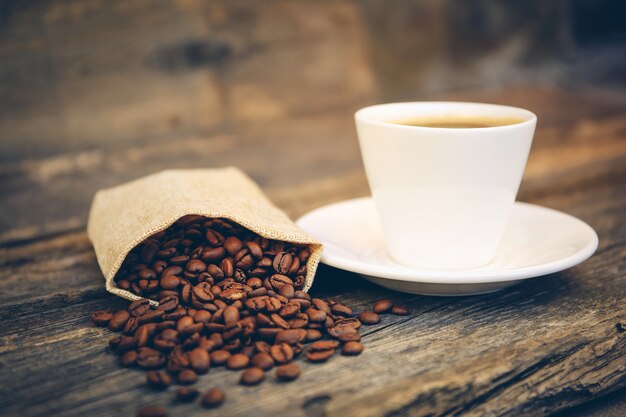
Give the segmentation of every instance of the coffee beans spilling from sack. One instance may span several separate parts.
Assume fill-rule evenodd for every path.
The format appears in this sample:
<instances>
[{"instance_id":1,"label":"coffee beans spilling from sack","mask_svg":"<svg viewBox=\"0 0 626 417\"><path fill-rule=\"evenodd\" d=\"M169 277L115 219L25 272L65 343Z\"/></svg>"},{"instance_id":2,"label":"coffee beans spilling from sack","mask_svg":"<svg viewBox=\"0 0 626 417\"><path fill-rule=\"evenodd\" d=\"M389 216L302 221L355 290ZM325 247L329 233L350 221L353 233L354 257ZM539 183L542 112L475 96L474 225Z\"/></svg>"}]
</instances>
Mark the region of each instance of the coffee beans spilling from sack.
<instances>
[{"instance_id":1,"label":"coffee beans spilling from sack","mask_svg":"<svg viewBox=\"0 0 626 417\"><path fill-rule=\"evenodd\" d=\"M195 384L199 375L208 372L211 367L222 366L234 371L241 371L240 384L250 386L259 384L266 380L266 373L275 367L275 381L293 381L301 375L300 367L292 361L302 353L312 363L326 362L339 350L344 355L359 355L363 350L358 331L362 324L375 324L381 321L377 312L404 313L405 309L386 300L377 301L373 311L360 313L356 318L350 307L336 301L313 298L301 290L306 272L306 263L310 253L306 247L265 239L225 219L209 219L197 216L186 216L167 230L151 236L130 253L116 277L117 285L144 298L132 302L127 309L116 312L98 311L91 314L94 324L122 333L109 342L123 366L135 366L147 371L146 382L155 389L163 390L174 383L184 386L176 391L176 402L194 401L201 393L187 385ZM201 396L203 407L219 407L225 401L225 394L215 387ZM165 412L161 407L150 406L139 411L138 415L150 416ZM148 300L159 301L156 306Z\"/></svg>"}]
</instances>

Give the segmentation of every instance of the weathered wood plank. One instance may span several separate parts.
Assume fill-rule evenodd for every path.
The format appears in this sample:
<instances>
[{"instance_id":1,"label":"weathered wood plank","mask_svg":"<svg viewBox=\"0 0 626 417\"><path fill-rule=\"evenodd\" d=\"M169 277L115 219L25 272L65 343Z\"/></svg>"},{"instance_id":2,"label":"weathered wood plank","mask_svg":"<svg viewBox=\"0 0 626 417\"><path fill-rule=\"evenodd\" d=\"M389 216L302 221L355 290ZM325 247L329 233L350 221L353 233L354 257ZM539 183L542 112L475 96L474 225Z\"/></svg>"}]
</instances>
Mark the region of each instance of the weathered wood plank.
<instances>
[{"instance_id":1,"label":"weathered wood plank","mask_svg":"<svg viewBox=\"0 0 626 417\"><path fill-rule=\"evenodd\" d=\"M305 415L308 402L314 398L329 398L324 405L330 415L344 415L349 409L361 415L391 415L409 404L412 415L446 415L461 411L486 415L524 415L524 408L541 415L624 384L626 346L623 334L617 331L616 324L626 321L625 294L621 276L611 275L607 260L617 255L623 256L623 249L614 248L597 255L587 267L531 281L496 295L451 299L403 295L381 290L352 275L329 269L321 270L321 285L314 289L316 294L341 294L339 298L362 308L376 297L390 295L411 307L414 313L407 318L388 317L365 332L366 352L357 359L336 357L328 364L317 366L305 365L305 375L297 383L285 385L269 382L255 389L236 386L237 374L217 369L202 379L198 385L204 389L216 385L229 388L229 402L221 411L228 415L247 415L253 410L278 413L286 407L293 407L293 415ZM147 403L164 398L142 387L142 373L117 369L112 355L104 353L106 341L111 335L107 330L93 328L88 321L89 311L109 305L111 296L96 300L22 312L10 325L9 333L2 335L2 359L13 366L3 368L2 373L15 381L1 397L0 409L25 415L112 415L116 412L132 413L134 403ZM175 408L180 415L201 413L194 405ZM555 398L539 407L535 404L547 398ZM605 277L600 285L593 279L599 275ZM44 376L55 368L55 378ZM569 383L574 391L559 389ZM249 401L262 396L263 402Z\"/></svg>"}]
</instances>

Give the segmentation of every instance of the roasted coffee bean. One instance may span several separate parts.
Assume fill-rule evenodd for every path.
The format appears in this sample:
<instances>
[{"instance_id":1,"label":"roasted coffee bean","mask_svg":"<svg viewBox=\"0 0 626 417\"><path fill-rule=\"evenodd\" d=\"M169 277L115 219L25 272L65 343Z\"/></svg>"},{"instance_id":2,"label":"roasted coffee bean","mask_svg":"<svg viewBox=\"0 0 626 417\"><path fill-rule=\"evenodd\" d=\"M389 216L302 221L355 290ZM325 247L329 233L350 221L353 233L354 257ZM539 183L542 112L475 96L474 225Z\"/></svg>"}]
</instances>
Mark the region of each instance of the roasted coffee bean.
<instances>
[{"instance_id":1,"label":"roasted coffee bean","mask_svg":"<svg viewBox=\"0 0 626 417\"><path fill-rule=\"evenodd\" d=\"M295 317L288 321L289 324L291 328L302 328L306 327L309 321L308 317L305 313L300 313L295 316Z\"/></svg>"},{"instance_id":2,"label":"roasted coffee bean","mask_svg":"<svg viewBox=\"0 0 626 417\"><path fill-rule=\"evenodd\" d=\"M212 318L212 314L208 311L204 310L201 310L196 312L193 316L193 320L197 323L202 323L206 324L210 322Z\"/></svg>"},{"instance_id":3,"label":"roasted coffee bean","mask_svg":"<svg viewBox=\"0 0 626 417\"><path fill-rule=\"evenodd\" d=\"M181 402L192 402L199 396L199 392L196 388L190 387L179 387L175 392L175 397L176 401Z\"/></svg>"},{"instance_id":4,"label":"roasted coffee bean","mask_svg":"<svg viewBox=\"0 0 626 417\"><path fill-rule=\"evenodd\" d=\"M218 407L222 405L226 398L224 392L218 388L213 388L206 392L202 397L202 405L207 408L214 408Z\"/></svg>"},{"instance_id":5,"label":"roasted coffee bean","mask_svg":"<svg viewBox=\"0 0 626 417\"><path fill-rule=\"evenodd\" d=\"M345 343L342 348L342 354L344 355L348 355L352 356L354 355L358 355L362 352L364 348L362 344L356 341L350 341L346 343Z\"/></svg>"},{"instance_id":6,"label":"roasted coffee bean","mask_svg":"<svg viewBox=\"0 0 626 417\"><path fill-rule=\"evenodd\" d=\"M343 333L338 335L337 338L339 341L346 343L346 342L355 341L357 342L361 340L361 336L359 333L355 332L349 332L347 333Z\"/></svg>"},{"instance_id":7,"label":"roasted coffee bean","mask_svg":"<svg viewBox=\"0 0 626 417\"><path fill-rule=\"evenodd\" d=\"M212 352L211 351L210 358L212 367L213 366L221 366L226 364L231 355L231 353L225 350L216 350Z\"/></svg>"},{"instance_id":8,"label":"roasted coffee bean","mask_svg":"<svg viewBox=\"0 0 626 417\"><path fill-rule=\"evenodd\" d=\"M209 370L210 364L210 357L209 353L205 350L200 348L196 348L189 352L189 359L191 366L196 373L205 373Z\"/></svg>"},{"instance_id":9,"label":"roasted coffee bean","mask_svg":"<svg viewBox=\"0 0 626 417\"><path fill-rule=\"evenodd\" d=\"M140 257L142 261L143 262L147 264L151 263L154 259L159 249L159 246L155 243L151 242L147 242L143 247L141 251Z\"/></svg>"},{"instance_id":10,"label":"roasted coffee bean","mask_svg":"<svg viewBox=\"0 0 626 417\"><path fill-rule=\"evenodd\" d=\"M258 353L251 357L251 365L262 369L266 371L270 369L274 366L274 361L272 357L267 353Z\"/></svg>"},{"instance_id":11,"label":"roasted coffee bean","mask_svg":"<svg viewBox=\"0 0 626 417\"><path fill-rule=\"evenodd\" d=\"M195 383L197 380L197 375L193 370L187 369L185 369L178 373L177 379L179 384L184 385L189 385Z\"/></svg>"},{"instance_id":12,"label":"roasted coffee bean","mask_svg":"<svg viewBox=\"0 0 626 417\"><path fill-rule=\"evenodd\" d=\"M319 341L310 344L307 350L306 355L307 359L312 362L323 362L327 360L334 355L336 349L339 345L339 343L335 341L329 340Z\"/></svg>"},{"instance_id":13,"label":"roasted coffee bean","mask_svg":"<svg viewBox=\"0 0 626 417\"><path fill-rule=\"evenodd\" d=\"M275 297L268 297L265 301L265 305L264 307L267 312L270 313L279 311L282 307L282 302L281 304L280 300ZM281 315L281 316L286 317L288 317L282 314Z\"/></svg>"},{"instance_id":14,"label":"roasted coffee bean","mask_svg":"<svg viewBox=\"0 0 626 417\"><path fill-rule=\"evenodd\" d=\"M150 338L150 331L148 327L144 325L141 325L136 331L134 336L136 345L139 347L142 347L147 345Z\"/></svg>"},{"instance_id":15,"label":"roasted coffee bean","mask_svg":"<svg viewBox=\"0 0 626 417\"><path fill-rule=\"evenodd\" d=\"M379 315L373 312L362 312L357 315L360 322L365 323L363 324L371 325L379 323L381 319Z\"/></svg>"},{"instance_id":16,"label":"roasted coffee bean","mask_svg":"<svg viewBox=\"0 0 626 417\"><path fill-rule=\"evenodd\" d=\"M293 349L289 344L285 343L282 343L274 345L270 348L270 353L275 362L282 364L289 362L293 359L294 355Z\"/></svg>"},{"instance_id":17,"label":"roasted coffee bean","mask_svg":"<svg viewBox=\"0 0 626 417\"><path fill-rule=\"evenodd\" d=\"M129 367L133 366L136 364L137 356L137 352L133 350L128 350L130 351L125 352L120 359L120 363L124 366Z\"/></svg>"},{"instance_id":18,"label":"roasted coffee bean","mask_svg":"<svg viewBox=\"0 0 626 417\"><path fill-rule=\"evenodd\" d=\"M162 352L148 347L140 347L138 351L137 357L136 361L138 366L145 369L152 369L159 368L165 365L166 359Z\"/></svg>"},{"instance_id":19,"label":"roasted coffee bean","mask_svg":"<svg viewBox=\"0 0 626 417\"><path fill-rule=\"evenodd\" d=\"M270 277L269 282L273 290L280 290L281 287L285 285L293 285L293 281L287 276L282 274L275 274Z\"/></svg>"},{"instance_id":20,"label":"roasted coffee bean","mask_svg":"<svg viewBox=\"0 0 626 417\"><path fill-rule=\"evenodd\" d=\"M242 241L239 238L232 236L226 239L223 244L224 249L227 251L230 256L233 256L242 249L244 245L243 245Z\"/></svg>"},{"instance_id":21,"label":"roasted coffee bean","mask_svg":"<svg viewBox=\"0 0 626 417\"><path fill-rule=\"evenodd\" d=\"M122 337L121 337L119 342L116 347L116 353L121 354L125 352L136 348L136 343L134 337L124 336Z\"/></svg>"},{"instance_id":22,"label":"roasted coffee bean","mask_svg":"<svg viewBox=\"0 0 626 417\"><path fill-rule=\"evenodd\" d=\"M390 299L381 299L376 302L373 307L373 312L379 314L387 312L392 309L393 303Z\"/></svg>"},{"instance_id":23,"label":"roasted coffee bean","mask_svg":"<svg viewBox=\"0 0 626 417\"><path fill-rule=\"evenodd\" d=\"M291 345L304 341L306 337L306 330L300 329L286 329L288 330L283 330L276 334L275 339L275 344L284 343Z\"/></svg>"},{"instance_id":24,"label":"roasted coffee bean","mask_svg":"<svg viewBox=\"0 0 626 417\"><path fill-rule=\"evenodd\" d=\"M192 292L193 296L197 298L200 302L205 303L212 301L216 297L211 290L211 285L206 282L203 282L193 287Z\"/></svg>"},{"instance_id":25,"label":"roasted coffee bean","mask_svg":"<svg viewBox=\"0 0 626 417\"><path fill-rule=\"evenodd\" d=\"M223 247L217 247L215 248L210 248L206 250L202 253L200 257L204 262L213 263L219 262L226 256L226 252Z\"/></svg>"},{"instance_id":26,"label":"roasted coffee bean","mask_svg":"<svg viewBox=\"0 0 626 417\"><path fill-rule=\"evenodd\" d=\"M295 291L294 286L290 284L284 284L279 290L279 294L287 298L288 299L290 299L294 297Z\"/></svg>"},{"instance_id":27,"label":"roasted coffee bean","mask_svg":"<svg viewBox=\"0 0 626 417\"><path fill-rule=\"evenodd\" d=\"M259 353L269 353L270 351L271 345L264 341L256 341L254 344L255 351Z\"/></svg>"},{"instance_id":28,"label":"roasted coffee bean","mask_svg":"<svg viewBox=\"0 0 626 417\"><path fill-rule=\"evenodd\" d=\"M265 378L264 370L259 367L252 367L247 369L241 374L240 381L241 384L244 385L252 386L260 384Z\"/></svg>"},{"instance_id":29,"label":"roasted coffee bean","mask_svg":"<svg viewBox=\"0 0 626 417\"><path fill-rule=\"evenodd\" d=\"M115 313L114 313L108 324L109 329L115 331L119 331L123 329L130 316L129 312L125 310L121 310Z\"/></svg>"},{"instance_id":30,"label":"roasted coffee bean","mask_svg":"<svg viewBox=\"0 0 626 417\"><path fill-rule=\"evenodd\" d=\"M178 255L180 256L176 256L169 259L169 263L171 264L178 265L183 265L187 263L190 259L190 257L188 256L182 255Z\"/></svg>"},{"instance_id":31,"label":"roasted coffee bean","mask_svg":"<svg viewBox=\"0 0 626 417\"><path fill-rule=\"evenodd\" d=\"M271 319L270 324L272 323L279 327L283 329L288 329L289 327L289 323L282 317L278 314L275 313L271 314L270 319Z\"/></svg>"},{"instance_id":32,"label":"roasted coffee bean","mask_svg":"<svg viewBox=\"0 0 626 417\"><path fill-rule=\"evenodd\" d=\"M227 325L235 323L240 320L240 315L239 311L236 307L232 306L229 306L224 309L223 314L224 323Z\"/></svg>"},{"instance_id":33,"label":"roasted coffee bean","mask_svg":"<svg viewBox=\"0 0 626 417\"><path fill-rule=\"evenodd\" d=\"M152 323L159 322L161 318L165 313L163 310L150 310L150 311L140 316L136 317L138 324L142 325L148 323Z\"/></svg>"},{"instance_id":34,"label":"roasted coffee bean","mask_svg":"<svg viewBox=\"0 0 626 417\"><path fill-rule=\"evenodd\" d=\"M250 361L250 359L244 354L239 353L233 355L229 357L226 363L226 368L233 370L237 370L242 369L247 367Z\"/></svg>"},{"instance_id":35,"label":"roasted coffee bean","mask_svg":"<svg viewBox=\"0 0 626 417\"><path fill-rule=\"evenodd\" d=\"M142 315L146 313L150 310L151 306L149 299L142 298L137 300L133 302L129 305L128 310L131 316L136 317Z\"/></svg>"},{"instance_id":36,"label":"roasted coffee bean","mask_svg":"<svg viewBox=\"0 0 626 417\"><path fill-rule=\"evenodd\" d=\"M113 318L113 314L111 311L107 310L101 310L99 311L93 312L91 315L91 319L92 321L96 326L103 327L108 325L110 320Z\"/></svg>"},{"instance_id":37,"label":"roasted coffee bean","mask_svg":"<svg viewBox=\"0 0 626 417\"><path fill-rule=\"evenodd\" d=\"M290 271L293 259L291 254L285 252L281 252L274 257L272 265L275 271L279 274L286 274Z\"/></svg>"},{"instance_id":38,"label":"roasted coffee bean","mask_svg":"<svg viewBox=\"0 0 626 417\"><path fill-rule=\"evenodd\" d=\"M313 329L309 329L307 330L306 331L306 339L304 339L308 342L311 342L316 341L322 338L322 333L318 330Z\"/></svg>"},{"instance_id":39,"label":"roasted coffee bean","mask_svg":"<svg viewBox=\"0 0 626 417\"><path fill-rule=\"evenodd\" d=\"M347 317L351 317L353 313L352 309L351 308L340 303L335 303L331 308L331 312L337 315L339 315Z\"/></svg>"},{"instance_id":40,"label":"roasted coffee bean","mask_svg":"<svg viewBox=\"0 0 626 417\"><path fill-rule=\"evenodd\" d=\"M296 316L300 311L300 305L297 303L293 302L289 302L281 308L280 309L278 314L282 317L285 318L290 318Z\"/></svg>"},{"instance_id":41,"label":"roasted coffee bean","mask_svg":"<svg viewBox=\"0 0 626 417\"><path fill-rule=\"evenodd\" d=\"M232 303L236 301L245 301L246 297L247 297L245 291L241 289L237 288L229 288L220 292L219 297L223 300L229 303Z\"/></svg>"},{"instance_id":42,"label":"roasted coffee bean","mask_svg":"<svg viewBox=\"0 0 626 417\"><path fill-rule=\"evenodd\" d=\"M261 246L257 243L253 241L251 241L246 243L246 245L252 256L256 259L261 259L263 255Z\"/></svg>"},{"instance_id":43,"label":"roasted coffee bean","mask_svg":"<svg viewBox=\"0 0 626 417\"><path fill-rule=\"evenodd\" d=\"M160 284L161 288L168 290L172 290L177 289L181 282L180 278L174 275L167 275L163 277L162 277L160 281Z\"/></svg>"},{"instance_id":44,"label":"roasted coffee bean","mask_svg":"<svg viewBox=\"0 0 626 417\"><path fill-rule=\"evenodd\" d=\"M136 412L136 417L168 417L168 413L164 407L159 405L150 405L141 408Z\"/></svg>"},{"instance_id":45,"label":"roasted coffee bean","mask_svg":"<svg viewBox=\"0 0 626 417\"><path fill-rule=\"evenodd\" d=\"M232 259L233 258L225 258L221 261L220 265L220 269L222 270L225 277L232 277L234 273L234 263Z\"/></svg>"},{"instance_id":46,"label":"roasted coffee bean","mask_svg":"<svg viewBox=\"0 0 626 417\"><path fill-rule=\"evenodd\" d=\"M311 307L306 310L306 314L308 315L309 319L309 321L313 322L317 322L321 323L325 322L326 318L326 312L322 310L319 310L315 308Z\"/></svg>"},{"instance_id":47,"label":"roasted coffee bean","mask_svg":"<svg viewBox=\"0 0 626 417\"><path fill-rule=\"evenodd\" d=\"M162 371L150 371L146 373L146 380L147 384L156 389L164 389L170 386L171 382L171 377L166 373Z\"/></svg>"},{"instance_id":48,"label":"roasted coffee bean","mask_svg":"<svg viewBox=\"0 0 626 417\"><path fill-rule=\"evenodd\" d=\"M292 381L296 379L300 376L301 372L300 367L295 363L288 364L282 365L276 368L275 374L278 380L283 381Z\"/></svg>"},{"instance_id":49,"label":"roasted coffee bean","mask_svg":"<svg viewBox=\"0 0 626 417\"><path fill-rule=\"evenodd\" d=\"M395 315L404 316L408 315L409 313L409 311L407 307L399 305L394 305L391 309L391 313Z\"/></svg>"}]
</instances>

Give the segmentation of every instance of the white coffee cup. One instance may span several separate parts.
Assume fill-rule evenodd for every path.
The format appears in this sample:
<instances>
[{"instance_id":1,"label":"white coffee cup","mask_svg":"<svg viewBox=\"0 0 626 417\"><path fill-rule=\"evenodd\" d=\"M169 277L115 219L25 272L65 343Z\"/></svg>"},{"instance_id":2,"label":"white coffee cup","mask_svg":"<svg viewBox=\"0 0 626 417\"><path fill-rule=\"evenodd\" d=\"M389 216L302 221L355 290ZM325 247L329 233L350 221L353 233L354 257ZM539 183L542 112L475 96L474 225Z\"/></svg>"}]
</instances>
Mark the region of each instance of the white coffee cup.
<instances>
[{"instance_id":1,"label":"white coffee cup","mask_svg":"<svg viewBox=\"0 0 626 417\"><path fill-rule=\"evenodd\" d=\"M361 151L368 180L383 228L389 252L398 263L422 269L461 269L478 267L489 263L494 257L501 239L523 175L536 124L536 116L530 111L508 106L462 102L409 102L377 105L364 108L354 113ZM501 126L478 128L445 128L402 125L396 122L410 119L445 118L463 118L518 119L518 123Z\"/></svg>"}]
</instances>

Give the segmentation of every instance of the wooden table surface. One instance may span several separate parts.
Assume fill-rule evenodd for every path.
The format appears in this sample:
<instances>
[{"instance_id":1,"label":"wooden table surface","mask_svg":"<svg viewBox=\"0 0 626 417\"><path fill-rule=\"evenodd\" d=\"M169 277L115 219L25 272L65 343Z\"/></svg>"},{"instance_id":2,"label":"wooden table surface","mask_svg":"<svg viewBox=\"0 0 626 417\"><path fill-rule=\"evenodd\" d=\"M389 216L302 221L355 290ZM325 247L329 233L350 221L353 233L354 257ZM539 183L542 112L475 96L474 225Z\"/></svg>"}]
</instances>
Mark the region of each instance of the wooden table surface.
<instances>
[{"instance_id":1,"label":"wooden table surface","mask_svg":"<svg viewBox=\"0 0 626 417\"><path fill-rule=\"evenodd\" d=\"M336 357L322 366L303 363L304 375L293 384L279 385L272 380L253 388L237 386L237 373L215 368L196 384L202 390L218 385L227 391L228 401L219 412L208 412L195 405L172 406L172 416L226 415L355 416L544 416L600 397L626 385L626 95L616 92L520 88L489 92L461 93L442 98L495 102L522 106L538 113L539 123L519 199L568 212L590 224L600 236L600 248L590 260L570 270L534 279L492 295L452 298L440 298L394 293L366 282L357 275L321 266L311 294L336 297L357 309L364 309L379 297L390 297L412 308L408 317L385 316L381 323L364 330L365 352L358 358ZM295 217L326 203L368 194L351 116L361 102L327 111L287 118L274 123L225 128L210 136L183 135L27 160L14 159L0 165L0 374L0 416L131 416L138 405L170 402L172 393L156 393L145 387L143 372L121 368L106 347L111 331L91 326L88 313L101 308L123 308L128 302L105 292L103 279L85 232L87 213L95 190L167 168L238 166L256 179L276 204Z\"/></svg>"}]
</instances>

